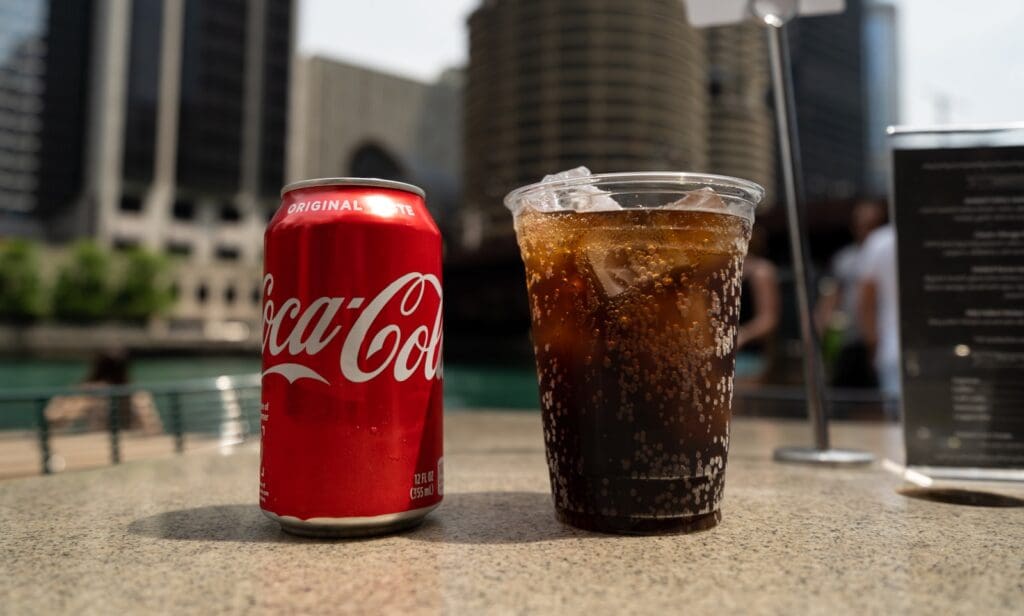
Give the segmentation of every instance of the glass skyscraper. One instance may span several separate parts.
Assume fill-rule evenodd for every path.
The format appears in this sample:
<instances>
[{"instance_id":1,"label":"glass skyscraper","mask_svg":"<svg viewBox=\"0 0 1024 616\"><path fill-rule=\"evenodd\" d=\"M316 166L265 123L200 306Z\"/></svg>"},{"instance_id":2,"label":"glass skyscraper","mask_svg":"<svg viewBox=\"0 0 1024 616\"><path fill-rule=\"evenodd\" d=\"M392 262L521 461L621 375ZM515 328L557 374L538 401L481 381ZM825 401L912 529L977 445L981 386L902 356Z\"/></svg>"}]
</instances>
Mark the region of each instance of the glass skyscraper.
<instances>
[{"instance_id":1,"label":"glass skyscraper","mask_svg":"<svg viewBox=\"0 0 1024 616\"><path fill-rule=\"evenodd\" d=\"M40 220L74 197L81 188L87 62L90 56L88 37L91 2L52 2L48 0L23 0L0 3L0 233L33 235L39 232Z\"/></svg>"}]
</instances>

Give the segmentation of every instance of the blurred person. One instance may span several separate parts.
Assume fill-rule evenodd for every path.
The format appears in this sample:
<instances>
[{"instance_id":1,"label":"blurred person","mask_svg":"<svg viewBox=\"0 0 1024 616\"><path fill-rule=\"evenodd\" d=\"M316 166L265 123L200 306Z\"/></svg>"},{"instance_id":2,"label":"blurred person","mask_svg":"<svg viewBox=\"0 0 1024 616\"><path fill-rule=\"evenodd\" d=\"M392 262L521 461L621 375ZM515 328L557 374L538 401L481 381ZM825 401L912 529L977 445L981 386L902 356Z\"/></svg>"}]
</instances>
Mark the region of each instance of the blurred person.
<instances>
[{"instance_id":1,"label":"blurred person","mask_svg":"<svg viewBox=\"0 0 1024 616\"><path fill-rule=\"evenodd\" d=\"M774 264L764 256L767 252L767 239L763 228L755 227L752 233L748 252L744 260L739 321L737 336L737 349L736 372L738 377L757 380L766 373L771 356L774 351L774 341L781 317L781 305L777 270Z\"/></svg>"},{"instance_id":2,"label":"blurred person","mask_svg":"<svg viewBox=\"0 0 1024 616\"><path fill-rule=\"evenodd\" d=\"M880 388L884 393L896 396L900 391L898 298L895 244L895 233L892 225L885 225L872 233L864 243L861 259L858 314L864 339L873 361Z\"/></svg>"},{"instance_id":3,"label":"blurred person","mask_svg":"<svg viewBox=\"0 0 1024 616\"><path fill-rule=\"evenodd\" d=\"M850 226L853 242L839 250L832 259L828 275L824 281L815 312L815 319L818 332L824 335L831 330L838 332L839 339L833 366L831 384L837 387L876 387L877 383L870 354L864 339L858 313L859 309L860 262L865 240L874 230L885 224L887 216L885 207L881 202L866 200L857 203L851 213Z\"/></svg>"},{"instance_id":4,"label":"blurred person","mask_svg":"<svg viewBox=\"0 0 1024 616\"><path fill-rule=\"evenodd\" d=\"M50 427L60 428L84 421L88 430L105 430L110 428L111 404L117 404L118 426L122 429L137 429L148 435L163 433L163 426L152 396L148 391L140 390L113 400L109 397L87 393L55 396L47 404L44 413ZM99 353L93 358L88 375L78 386L84 392L129 384L128 357L123 352L107 350Z\"/></svg>"}]
</instances>

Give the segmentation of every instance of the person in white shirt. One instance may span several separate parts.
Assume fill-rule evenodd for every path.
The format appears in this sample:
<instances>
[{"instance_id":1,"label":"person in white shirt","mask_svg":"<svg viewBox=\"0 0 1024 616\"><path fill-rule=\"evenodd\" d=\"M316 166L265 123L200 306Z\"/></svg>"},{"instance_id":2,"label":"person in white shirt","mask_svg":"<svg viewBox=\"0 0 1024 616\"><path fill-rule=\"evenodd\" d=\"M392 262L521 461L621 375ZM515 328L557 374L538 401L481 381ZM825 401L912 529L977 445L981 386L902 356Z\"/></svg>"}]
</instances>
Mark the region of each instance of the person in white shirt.
<instances>
[{"instance_id":1,"label":"person in white shirt","mask_svg":"<svg viewBox=\"0 0 1024 616\"><path fill-rule=\"evenodd\" d=\"M870 356L864 342L859 321L860 256L864 243L870 233L886 223L886 211L883 203L872 200L864 200L857 203L851 212L850 231L854 241L838 251L832 259L828 275L822 282L816 309L816 324L820 334L833 327L841 331L841 345L837 353L831 384L838 387L875 387L876 381Z\"/></svg>"},{"instance_id":2,"label":"person in white shirt","mask_svg":"<svg viewBox=\"0 0 1024 616\"><path fill-rule=\"evenodd\" d=\"M860 259L859 317L862 333L872 355L881 390L887 394L898 395L900 390L899 333L895 231L891 225L885 225L875 231L865 240Z\"/></svg>"}]
</instances>

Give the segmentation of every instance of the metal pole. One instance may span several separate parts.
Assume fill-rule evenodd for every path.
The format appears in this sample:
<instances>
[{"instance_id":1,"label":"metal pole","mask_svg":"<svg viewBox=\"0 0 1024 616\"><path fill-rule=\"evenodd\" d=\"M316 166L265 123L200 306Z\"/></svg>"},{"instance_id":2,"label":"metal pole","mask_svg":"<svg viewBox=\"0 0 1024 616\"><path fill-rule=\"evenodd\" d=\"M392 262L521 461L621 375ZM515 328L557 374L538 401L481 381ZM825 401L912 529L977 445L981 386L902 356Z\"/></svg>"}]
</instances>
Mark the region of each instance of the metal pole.
<instances>
[{"instance_id":1,"label":"metal pole","mask_svg":"<svg viewBox=\"0 0 1024 616\"><path fill-rule=\"evenodd\" d=\"M173 391L170 395L170 408L172 428L174 436L175 450L179 454L184 452L184 437L182 416L180 400L181 393Z\"/></svg>"},{"instance_id":2,"label":"metal pole","mask_svg":"<svg viewBox=\"0 0 1024 616\"><path fill-rule=\"evenodd\" d=\"M43 398L36 399L37 409L38 433L41 458L42 474L51 474L53 471L51 464L51 455L49 426L45 411L47 404L47 399Z\"/></svg>"},{"instance_id":3,"label":"metal pole","mask_svg":"<svg viewBox=\"0 0 1024 616\"><path fill-rule=\"evenodd\" d=\"M120 405L116 399L116 394L109 394L108 398L110 443L111 449L111 463L116 465L120 463L121 459L120 442Z\"/></svg>"},{"instance_id":4,"label":"metal pole","mask_svg":"<svg viewBox=\"0 0 1024 616\"><path fill-rule=\"evenodd\" d=\"M827 411L824 388L824 377L818 337L811 318L810 280L807 266L809 262L805 247L805 225L802 192L798 181L802 176L795 109L795 98L789 69L790 63L785 24L795 11L795 5L789 2L790 15L759 13L756 5L752 5L752 10L764 23L767 31L771 72L789 233L800 322L806 398L815 441L815 447L783 447L776 450L774 456L777 461L843 464L868 463L874 458L869 453L830 449Z\"/></svg>"},{"instance_id":5,"label":"metal pole","mask_svg":"<svg viewBox=\"0 0 1024 616\"><path fill-rule=\"evenodd\" d=\"M789 57L785 26L782 22L767 27L775 111L779 140L787 219L799 315L803 356L803 369L807 401L816 447L821 450L829 449L826 403L823 388L823 374L818 337L811 317L810 278L806 266L808 260L805 251L805 220L802 193L797 182L801 175L799 143L795 115L792 79L786 68L789 64Z\"/></svg>"}]
</instances>

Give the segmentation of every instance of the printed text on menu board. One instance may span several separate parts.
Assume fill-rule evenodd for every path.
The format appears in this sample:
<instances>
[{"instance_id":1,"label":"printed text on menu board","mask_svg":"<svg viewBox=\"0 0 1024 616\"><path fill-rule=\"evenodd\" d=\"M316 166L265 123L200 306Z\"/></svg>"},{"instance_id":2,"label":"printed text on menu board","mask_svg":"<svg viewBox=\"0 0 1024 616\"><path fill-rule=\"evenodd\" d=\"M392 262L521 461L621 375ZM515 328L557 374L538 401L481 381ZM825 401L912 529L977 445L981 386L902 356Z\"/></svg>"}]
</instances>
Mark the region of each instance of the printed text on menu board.
<instances>
[{"instance_id":1,"label":"printed text on menu board","mask_svg":"<svg viewBox=\"0 0 1024 616\"><path fill-rule=\"evenodd\" d=\"M1024 147L975 147L894 150L894 187L899 285L905 433L908 465L1024 469Z\"/></svg>"}]
</instances>

